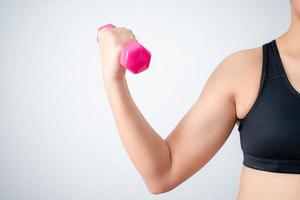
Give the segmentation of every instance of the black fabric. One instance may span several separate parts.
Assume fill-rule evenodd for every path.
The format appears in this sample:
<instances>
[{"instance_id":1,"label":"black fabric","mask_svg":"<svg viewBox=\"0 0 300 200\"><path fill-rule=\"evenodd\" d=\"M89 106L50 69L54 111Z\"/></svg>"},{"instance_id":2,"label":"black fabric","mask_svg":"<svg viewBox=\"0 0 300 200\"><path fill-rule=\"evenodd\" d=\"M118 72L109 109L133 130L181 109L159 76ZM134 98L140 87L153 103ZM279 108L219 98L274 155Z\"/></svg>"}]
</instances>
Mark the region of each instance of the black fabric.
<instances>
[{"instance_id":1,"label":"black fabric","mask_svg":"<svg viewBox=\"0 0 300 200\"><path fill-rule=\"evenodd\" d=\"M288 78L278 50L275 38L272 40L262 45L263 55L263 62L261 75L259 92L253 105L247 114L240 122L237 129L240 133L240 141L243 152L243 164L248 167L271 172L285 173L300 174L300 94L292 85Z\"/></svg>"}]
</instances>

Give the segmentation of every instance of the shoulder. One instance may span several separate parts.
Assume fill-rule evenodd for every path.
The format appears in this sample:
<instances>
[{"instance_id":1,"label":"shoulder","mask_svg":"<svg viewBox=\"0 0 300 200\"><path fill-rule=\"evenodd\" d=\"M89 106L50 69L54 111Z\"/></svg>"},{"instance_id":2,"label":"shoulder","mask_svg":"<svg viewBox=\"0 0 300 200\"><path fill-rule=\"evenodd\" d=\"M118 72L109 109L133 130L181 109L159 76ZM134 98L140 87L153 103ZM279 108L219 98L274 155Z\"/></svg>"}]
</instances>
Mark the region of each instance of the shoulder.
<instances>
[{"instance_id":1,"label":"shoulder","mask_svg":"<svg viewBox=\"0 0 300 200\"><path fill-rule=\"evenodd\" d=\"M244 49L236 51L226 56L220 63L218 67L221 68L225 68L235 74L243 75L241 73L249 70L253 70L253 68L255 68L259 67L262 62L262 46L258 46L252 48Z\"/></svg>"},{"instance_id":2,"label":"shoulder","mask_svg":"<svg viewBox=\"0 0 300 200\"><path fill-rule=\"evenodd\" d=\"M248 85L254 82L259 82L260 73L262 68L262 45L254 47L245 49L238 50L229 54L222 59L211 75L218 83L219 87L225 87L226 91L230 94L235 101L237 96L240 95L240 91L245 87L252 87Z\"/></svg>"}]
</instances>

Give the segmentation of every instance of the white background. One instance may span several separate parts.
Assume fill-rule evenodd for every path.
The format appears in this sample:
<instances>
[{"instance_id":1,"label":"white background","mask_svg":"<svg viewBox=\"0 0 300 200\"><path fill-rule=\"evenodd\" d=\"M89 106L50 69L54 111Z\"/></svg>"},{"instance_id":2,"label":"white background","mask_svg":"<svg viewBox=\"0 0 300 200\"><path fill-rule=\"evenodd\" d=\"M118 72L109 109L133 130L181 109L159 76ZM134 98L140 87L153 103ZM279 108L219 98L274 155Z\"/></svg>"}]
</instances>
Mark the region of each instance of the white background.
<instances>
[{"instance_id":1,"label":"white background","mask_svg":"<svg viewBox=\"0 0 300 200\"><path fill-rule=\"evenodd\" d=\"M33 1L1 0L0 5L0 93L0 199L7 200L63 200L67 199L78 200L118 199L127 200L162 199L176 199L231 200L237 197L242 159L239 137L236 126L225 144L210 162L193 176L171 191L160 195L154 195L150 193L127 155L119 137L102 83L98 47L96 41L96 31L99 26L109 22L132 29L139 41L152 52L152 60L148 70L138 75L126 74L131 94L139 108L153 128L164 138L166 137L196 100L210 74L220 61L233 52L262 45L286 31L290 22L289 2L285 0L255 0L241 1L235 0L219 1L215 0L161 1L132 0L124 1L119 0L57 1L53 0Z\"/></svg>"}]
</instances>

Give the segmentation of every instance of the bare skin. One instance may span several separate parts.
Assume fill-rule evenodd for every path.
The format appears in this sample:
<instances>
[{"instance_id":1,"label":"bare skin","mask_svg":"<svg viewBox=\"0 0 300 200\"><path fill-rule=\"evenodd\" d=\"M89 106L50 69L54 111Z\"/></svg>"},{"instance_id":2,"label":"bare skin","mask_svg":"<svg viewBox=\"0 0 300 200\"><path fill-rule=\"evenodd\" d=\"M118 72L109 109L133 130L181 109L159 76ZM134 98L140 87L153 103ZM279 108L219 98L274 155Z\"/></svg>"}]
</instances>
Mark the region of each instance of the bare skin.
<instances>
[{"instance_id":1,"label":"bare skin","mask_svg":"<svg viewBox=\"0 0 300 200\"><path fill-rule=\"evenodd\" d=\"M107 95L122 142L129 156L145 183L149 191L154 194L160 194L171 190L182 183L202 168L213 157L226 141L235 125L247 114L257 97L262 65L262 50L261 46L249 49L241 50L233 53L222 60L209 77L195 102L174 128L170 134L164 139L156 132L146 120L134 102L128 88L125 76L126 71L118 62L118 57L121 46L126 43L136 39L131 30L124 28L109 29L105 28L98 32L101 62L103 81ZM287 174L267 172L243 167L241 173L240 189L237 196L237 200L284 199L295 200L300 198L300 174ZM299 66L300 62L300 9L300 0L291 0L292 12L292 22L288 32L276 39L288 77L296 90L300 92L300 70Z\"/></svg>"}]
</instances>

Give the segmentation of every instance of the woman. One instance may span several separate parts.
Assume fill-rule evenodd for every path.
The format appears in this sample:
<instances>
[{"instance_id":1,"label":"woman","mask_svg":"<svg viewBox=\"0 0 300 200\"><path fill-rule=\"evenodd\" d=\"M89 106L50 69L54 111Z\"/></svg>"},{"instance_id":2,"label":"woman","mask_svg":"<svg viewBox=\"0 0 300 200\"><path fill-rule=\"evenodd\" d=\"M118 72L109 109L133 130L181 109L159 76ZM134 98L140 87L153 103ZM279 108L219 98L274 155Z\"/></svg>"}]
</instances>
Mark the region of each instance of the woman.
<instances>
[{"instance_id":1,"label":"woman","mask_svg":"<svg viewBox=\"0 0 300 200\"><path fill-rule=\"evenodd\" d=\"M210 76L197 100L166 139L162 139L148 123L143 116L132 99L126 83L125 70L118 62L118 56L122 45L136 39L131 30L125 28L101 29L98 34L101 54L103 81L121 139L134 165L142 177L151 193L157 194L169 191L180 184L198 171L212 158L225 142L237 122L241 137L241 142L244 158L239 191L237 199L244 200L270 199L275 200L279 199L300 200L300 40L300 0L291 0L291 23L288 31L277 38L267 42L261 46L238 51L228 56L218 65Z\"/></svg>"}]
</instances>

